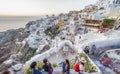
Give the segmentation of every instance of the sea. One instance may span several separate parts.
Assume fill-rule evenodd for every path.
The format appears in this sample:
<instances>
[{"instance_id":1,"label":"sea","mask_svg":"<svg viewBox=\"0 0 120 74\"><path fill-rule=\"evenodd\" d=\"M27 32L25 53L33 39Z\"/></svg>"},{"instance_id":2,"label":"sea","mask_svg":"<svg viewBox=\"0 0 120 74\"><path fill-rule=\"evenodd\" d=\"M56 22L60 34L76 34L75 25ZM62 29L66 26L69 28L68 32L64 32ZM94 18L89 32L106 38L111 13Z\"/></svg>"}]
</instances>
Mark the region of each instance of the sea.
<instances>
[{"instance_id":1,"label":"sea","mask_svg":"<svg viewBox=\"0 0 120 74\"><path fill-rule=\"evenodd\" d=\"M7 31L5 30L13 29L24 28L26 24L30 21L40 20L39 19L43 16L0 16L0 32Z\"/></svg>"}]
</instances>

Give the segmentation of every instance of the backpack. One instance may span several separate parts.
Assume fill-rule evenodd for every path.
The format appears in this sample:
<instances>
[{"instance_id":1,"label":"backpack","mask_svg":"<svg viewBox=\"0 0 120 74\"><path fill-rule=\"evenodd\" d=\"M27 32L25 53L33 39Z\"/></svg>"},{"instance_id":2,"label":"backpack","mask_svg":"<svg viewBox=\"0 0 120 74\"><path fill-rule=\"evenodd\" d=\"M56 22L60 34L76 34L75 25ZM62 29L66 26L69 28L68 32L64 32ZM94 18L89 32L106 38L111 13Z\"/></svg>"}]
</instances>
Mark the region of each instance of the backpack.
<instances>
[{"instance_id":1,"label":"backpack","mask_svg":"<svg viewBox=\"0 0 120 74\"><path fill-rule=\"evenodd\" d=\"M77 63L74 65L74 69L76 72L80 72L79 65L81 64Z\"/></svg>"}]
</instances>

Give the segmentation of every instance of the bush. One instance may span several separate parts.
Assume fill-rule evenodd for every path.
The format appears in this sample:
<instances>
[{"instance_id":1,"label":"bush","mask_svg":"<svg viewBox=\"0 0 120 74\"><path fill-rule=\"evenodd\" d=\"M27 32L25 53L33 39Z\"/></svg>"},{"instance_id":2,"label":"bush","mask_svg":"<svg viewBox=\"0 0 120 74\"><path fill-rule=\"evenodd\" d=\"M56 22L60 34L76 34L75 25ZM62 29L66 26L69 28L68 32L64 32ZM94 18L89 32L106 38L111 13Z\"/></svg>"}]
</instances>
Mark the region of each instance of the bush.
<instances>
[{"instance_id":1,"label":"bush","mask_svg":"<svg viewBox=\"0 0 120 74\"><path fill-rule=\"evenodd\" d=\"M74 65L74 63L70 63L70 69L73 69Z\"/></svg>"},{"instance_id":2,"label":"bush","mask_svg":"<svg viewBox=\"0 0 120 74\"><path fill-rule=\"evenodd\" d=\"M39 69L42 69L43 63L42 62L38 62L38 65Z\"/></svg>"},{"instance_id":3,"label":"bush","mask_svg":"<svg viewBox=\"0 0 120 74\"><path fill-rule=\"evenodd\" d=\"M23 68L23 72L26 74L32 74L32 68L31 70L30 66L26 66L28 67Z\"/></svg>"},{"instance_id":4,"label":"bush","mask_svg":"<svg viewBox=\"0 0 120 74\"><path fill-rule=\"evenodd\" d=\"M109 27L107 28L114 26L116 20L112 19L104 19L103 21L103 25L102 23L103 27Z\"/></svg>"},{"instance_id":5,"label":"bush","mask_svg":"<svg viewBox=\"0 0 120 74\"><path fill-rule=\"evenodd\" d=\"M50 46L49 45L45 45L43 48L43 50L49 50L50 48Z\"/></svg>"},{"instance_id":6,"label":"bush","mask_svg":"<svg viewBox=\"0 0 120 74\"><path fill-rule=\"evenodd\" d=\"M58 67L57 63L53 63L52 65L54 68Z\"/></svg>"},{"instance_id":7,"label":"bush","mask_svg":"<svg viewBox=\"0 0 120 74\"><path fill-rule=\"evenodd\" d=\"M26 61L30 60L32 56L27 55L26 57L25 55L25 59L24 57L25 61Z\"/></svg>"},{"instance_id":8,"label":"bush","mask_svg":"<svg viewBox=\"0 0 120 74\"><path fill-rule=\"evenodd\" d=\"M49 45L45 45L40 52L41 53L42 53L50 49L50 46Z\"/></svg>"},{"instance_id":9,"label":"bush","mask_svg":"<svg viewBox=\"0 0 120 74\"><path fill-rule=\"evenodd\" d=\"M31 57L35 55L36 53L36 49L31 48L30 47L24 57L24 61L27 61L31 59Z\"/></svg>"},{"instance_id":10,"label":"bush","mask_svg":"<svg viewBox=\"0 0 120 74\"><path fill-rule=\"evenodd\" d=\"M59 34L60 33L59 26L51 26L53 27L48 27L44 32L45 34L51 36L49 37L53 38Z\"/></svg>"},{"instance_id":11,"label":"bush","mask_svg":"<svg viewBox=\"0 0 120 74\"><path fill-rule=\"evenodd\" d=\"M19 51L22 49L22 45L18 45L16 48L16 54L20 52Z\"/></svg>"}]
</instances>

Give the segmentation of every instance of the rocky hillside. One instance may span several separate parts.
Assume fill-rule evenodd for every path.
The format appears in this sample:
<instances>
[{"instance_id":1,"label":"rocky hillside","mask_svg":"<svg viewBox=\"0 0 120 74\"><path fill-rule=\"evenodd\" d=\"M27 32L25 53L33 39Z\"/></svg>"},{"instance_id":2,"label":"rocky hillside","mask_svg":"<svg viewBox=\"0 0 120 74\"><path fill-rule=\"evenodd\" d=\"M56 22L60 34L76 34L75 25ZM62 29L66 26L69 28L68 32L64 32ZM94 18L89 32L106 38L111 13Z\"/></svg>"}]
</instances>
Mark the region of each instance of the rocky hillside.
<instances>
[{"instance_id":1,"label":"rocky hillside","mask_svg":"<svg viewBox=\"0 0 120 74\"><path fill-rule=\"evenodd\" d=\"M12 30L8 30L4 32L0 32L0 52L1 50L0 55L0 64L1 64L6 60L13 54L16 53L16 50L18 47L16 43L17 42L21 41L28 35L26 34L25 33L23 28L19 28L21 29Z\"/></svg>"}]
</instances>

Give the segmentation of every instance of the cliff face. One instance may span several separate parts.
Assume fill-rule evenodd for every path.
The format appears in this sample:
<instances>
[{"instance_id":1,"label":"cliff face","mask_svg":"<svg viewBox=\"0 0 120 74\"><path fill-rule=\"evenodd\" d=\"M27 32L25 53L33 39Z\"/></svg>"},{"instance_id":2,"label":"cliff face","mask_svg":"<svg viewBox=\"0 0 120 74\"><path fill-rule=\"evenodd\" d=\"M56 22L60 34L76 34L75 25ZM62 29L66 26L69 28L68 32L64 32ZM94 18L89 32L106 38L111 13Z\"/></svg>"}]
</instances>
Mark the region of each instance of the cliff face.
<instances>
[{"instance_id":1,"label":"cliff face","mask_svg":"<svg viewBox=\"0 0 120 74\"><path fill-rule=\"evenodd\" d=\"M30 21L32 22L28 22L28 25L27 23L25 28L14 29L16 30L13 29L9 30L8 30L4 32L0 32L0 72L3 70L8 68L12 66L10 65L13 65L13 63L9 64L7 64L4 63L6 60L13 59L15 65L16 62L21 63L25 62L24 59L26 55L27 52L29 52L29 45L25 44L25 45L23 48L21 44L24 39L28 37L27 36L30 34L28 33L27 33L26 29L27 29L32 25L37 22Z\"/></svg>"},{"instance_id":2,"label":"cliff face","mask_svg":"<svg viewBox=\"0 0 120 74\"><path fill-rule=\"evenodd\" d=\"M3 32L0 33L0 52L1 50L0 55L0 62L1 64L4 60L9 59L7 58L11 56L10 55L14 53L16 50L16 41L21 40L19 39L23 36L22 35L21 33L25 30L21 29L16 29L18 30L10 30Z\"/></svg>"}]
</instances>

